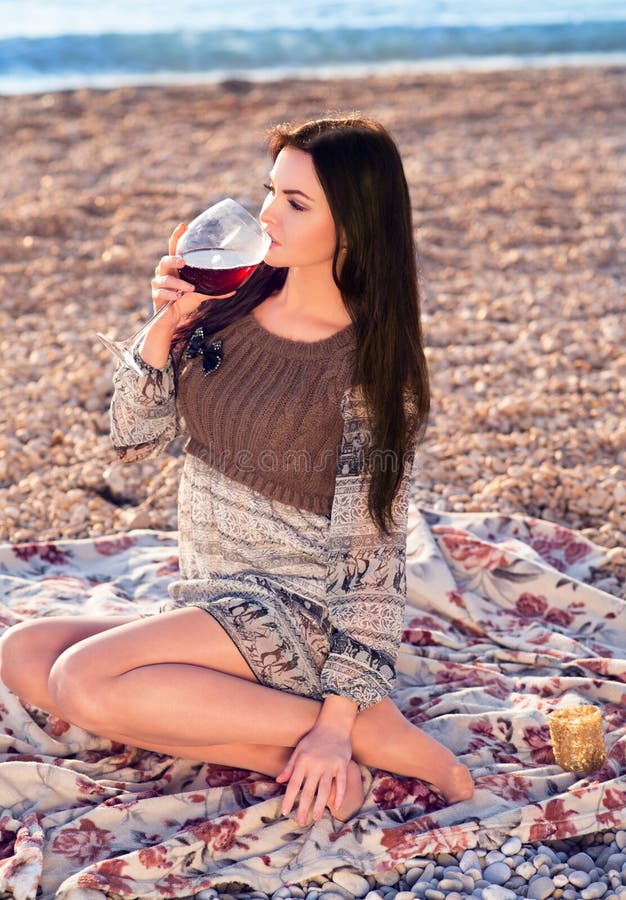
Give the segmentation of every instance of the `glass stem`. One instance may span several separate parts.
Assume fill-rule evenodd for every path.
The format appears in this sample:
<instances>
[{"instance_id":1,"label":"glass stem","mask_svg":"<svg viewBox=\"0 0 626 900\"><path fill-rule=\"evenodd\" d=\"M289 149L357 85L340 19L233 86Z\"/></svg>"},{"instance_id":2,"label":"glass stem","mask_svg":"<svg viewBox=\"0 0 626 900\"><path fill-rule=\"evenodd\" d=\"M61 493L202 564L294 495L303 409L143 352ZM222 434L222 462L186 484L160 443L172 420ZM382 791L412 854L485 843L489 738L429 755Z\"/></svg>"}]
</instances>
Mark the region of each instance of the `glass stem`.
<instances>
[{"instance_id":1,"label":"glass stem","mask_svg":"<svg viewBox=\"0 0 626 900\"><path fill-rule=\"evenodd\" d=\"M152 315L128 341L128 345L134 348L139 343L154 324L162 318L169 309L171 305L175 302L177 298L169 301Z\"/></svg>"}]
</instances>

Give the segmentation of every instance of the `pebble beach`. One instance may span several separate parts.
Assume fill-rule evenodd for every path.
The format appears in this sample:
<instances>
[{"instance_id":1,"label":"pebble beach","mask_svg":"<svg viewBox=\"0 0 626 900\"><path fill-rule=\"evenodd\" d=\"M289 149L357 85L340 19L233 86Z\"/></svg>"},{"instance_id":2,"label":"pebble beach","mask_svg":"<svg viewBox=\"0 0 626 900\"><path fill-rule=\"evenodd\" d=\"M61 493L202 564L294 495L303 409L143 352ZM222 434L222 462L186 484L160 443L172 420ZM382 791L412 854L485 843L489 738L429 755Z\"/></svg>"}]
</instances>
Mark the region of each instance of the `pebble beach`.
<instances>
[{"instance_id":1,"label":"pebble beach","mask_svg":"<svg viewBox=\"0 0 626 900\"><path fill-rule=\"evenodd\" d=\"M94 332L128 337L150 314L150 279L173 228L223 196L231 196L257 211L269 166L264 134L271 124L353 109L381 120L395 135L403 156L412 199L423 294L423 318L433 391L433 411L411 488L416 503L439 510L501 512L541 517L575 529L608 550L609 563L595 584L623 597L626 580L626 316L626 69L593 67L265 82L228 81L218 84L71 91L0 98L4 160L1 169L0 364L0 540L18 542L90 537L139 528L176 529L176 489L183 459L180 438L162 459L128 465L117 460L108 437L113 364ZM626 830L615 830L543 846L508 844L499 849L409 861L380 880L341 870L318 882L281 889L273 898L400 900L516 899L626 899ZM266 897L233 887L221 897Z\"/></svg>"}]
</instances>

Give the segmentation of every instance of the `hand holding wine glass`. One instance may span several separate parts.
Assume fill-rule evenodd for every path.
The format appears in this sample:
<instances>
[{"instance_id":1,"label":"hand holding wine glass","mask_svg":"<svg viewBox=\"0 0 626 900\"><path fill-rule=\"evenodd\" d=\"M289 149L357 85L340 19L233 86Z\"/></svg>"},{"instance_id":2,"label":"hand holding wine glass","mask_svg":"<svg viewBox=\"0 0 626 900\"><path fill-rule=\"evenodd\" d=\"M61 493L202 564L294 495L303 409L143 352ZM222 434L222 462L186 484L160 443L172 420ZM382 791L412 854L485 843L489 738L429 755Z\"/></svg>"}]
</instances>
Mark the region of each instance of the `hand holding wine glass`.
<instances>
[{"instance_id":1,"label":"hand holding wine glass","mask_svg":"<svg viewBox=\"0 0 626 900\"><path fill-rule=\"evenodd\" d=\"M204 300L228 297L245 282L263 259L272 241L258 223L243 207L229 198L210 207L194 219L189 226L179 225L170 238L169 255L163 258L157 266L152 284L156 313L130 338L124 341L113 341L98 332L98 337L114 356L139 374L141 369L135 357L136 352L157 323L164 323L162 335L168 332L171 336L182 317L191 314ZM163 341L160 341L159 358L163 357ZM161 366L146 359L151 365Z\"/></svg>"}]
</instances>

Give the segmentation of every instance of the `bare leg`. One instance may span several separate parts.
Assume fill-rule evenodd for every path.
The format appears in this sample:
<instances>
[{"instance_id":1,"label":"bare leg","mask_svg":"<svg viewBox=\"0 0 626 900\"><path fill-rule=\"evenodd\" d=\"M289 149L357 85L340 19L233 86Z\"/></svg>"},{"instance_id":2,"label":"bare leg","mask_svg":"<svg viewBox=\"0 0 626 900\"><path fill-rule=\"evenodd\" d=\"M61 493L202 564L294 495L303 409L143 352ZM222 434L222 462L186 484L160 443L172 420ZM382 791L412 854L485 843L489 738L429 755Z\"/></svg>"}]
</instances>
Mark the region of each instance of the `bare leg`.
<instances>
[{"instance_id":1,"label":"bare leg","mask_svg":"<svg viewBox=\"0 0 626 900\"><path fill-rule=\"evenodd\" d=\"M29 692L5 680L21 696L99 734L147 748L212 762L232 760L225 764L246 766L242 759L254 759L253 769L273 774L282 758L276 756L261 767L264 745L290 749L314 726L321 703L259 685L229 638L210 616L198 609L186 609L156 617L112 625L105 632L91 624L93 637L82 638L57 660L45 660L37 689ZM361 764L427 780L440 789L450 802L471 796L471 778L447 749L409 723L389 698L358 715L352 733L353 758ZM177 709L176 717L163 718L163 709ZM49 686L43 674L47 663L52 670ZM14 655L19 644L19 631L13 642ZM55 623L40 621L41 630ZM56 644L47 633L47 647ZM27 668L22 652L20 670ZM252 734L257 742L249 749ZM16 666L7 668L15 676Z\"/></svg>"},{"instance_id":2,"label":"bare leg","mask_svg":"<svg viewBox=\"0 0 626 900\"><path fill-rule=\"evenodd\" d=\"M25 701L63 719L66 715L51 698L48 686L50 671L59 656L68 649L86 639L134 621L139 621L138 617L91 617L58 616L40 620L30 620L8 630L0 641L0 656L1 676L6 685ZM143 741L142 748L174 756L249 770L276 777L284 768L294 748L250 743L219 744L203 746L168 745ZM334 788L327 805L336 818L344 821L359 809L363 801L362 781L358 765L352 761L349 766L346 796L339 808L333 802ZM133 735L110 733L109 738L124 744L138 746ZM256 680L250 671L247 675L242 669L241 676Z\"/></svg>"}]
</instances>

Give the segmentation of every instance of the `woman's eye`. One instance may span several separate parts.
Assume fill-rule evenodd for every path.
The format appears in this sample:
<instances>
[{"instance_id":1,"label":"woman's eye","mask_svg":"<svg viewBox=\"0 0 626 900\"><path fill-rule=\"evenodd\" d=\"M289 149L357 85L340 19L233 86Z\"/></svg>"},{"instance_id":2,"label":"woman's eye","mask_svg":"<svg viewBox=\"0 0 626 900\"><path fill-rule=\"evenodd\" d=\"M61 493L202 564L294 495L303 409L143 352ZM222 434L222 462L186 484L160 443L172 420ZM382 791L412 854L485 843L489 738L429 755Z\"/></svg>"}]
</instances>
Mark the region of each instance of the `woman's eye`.
<instances>
[{"instance_id":1,"label":"woman's eye","mask_svg":"<svg viewBox=\"0 0 626 900\"><path fill-rule=\"evenodd\" d=\"M305 211L306 208L302 206L296 201L293 199L289 199L289 203L292 208L297 211ZM263 186L270 194L275 195L276 191L275 186L269 183L265 183Z\"/></svg>"}]
</instances>

